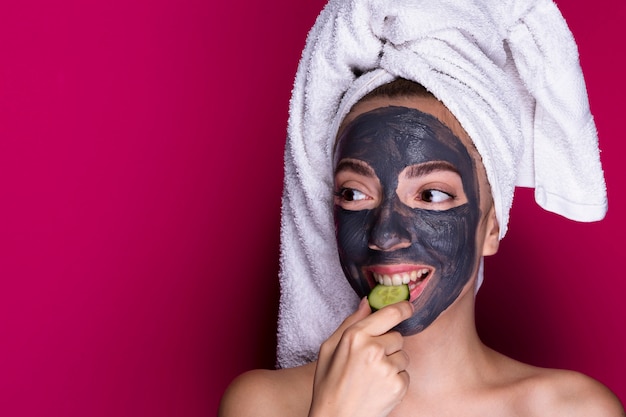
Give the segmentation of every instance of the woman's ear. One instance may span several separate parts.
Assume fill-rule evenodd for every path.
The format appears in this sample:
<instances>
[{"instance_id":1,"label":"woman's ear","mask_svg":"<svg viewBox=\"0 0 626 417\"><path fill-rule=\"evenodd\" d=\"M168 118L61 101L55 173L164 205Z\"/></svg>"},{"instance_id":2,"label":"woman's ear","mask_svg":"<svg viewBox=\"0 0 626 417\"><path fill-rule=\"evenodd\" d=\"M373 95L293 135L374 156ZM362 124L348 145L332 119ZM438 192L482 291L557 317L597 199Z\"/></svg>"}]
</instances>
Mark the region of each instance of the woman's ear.
<instances>
[{"instance_id":1,"label":"woman's ear","mask_svg":"<svg viewBox=\"0 0 626 417\"><path fill-rule=\"evenodd\" d=\"M492 205L486 217L485 238L483 244L483 249L482 256L488 256L497 253L499 246L499 224L496 217L495 211L495 207L496 206Z\"/></svg>"}]
</instances>

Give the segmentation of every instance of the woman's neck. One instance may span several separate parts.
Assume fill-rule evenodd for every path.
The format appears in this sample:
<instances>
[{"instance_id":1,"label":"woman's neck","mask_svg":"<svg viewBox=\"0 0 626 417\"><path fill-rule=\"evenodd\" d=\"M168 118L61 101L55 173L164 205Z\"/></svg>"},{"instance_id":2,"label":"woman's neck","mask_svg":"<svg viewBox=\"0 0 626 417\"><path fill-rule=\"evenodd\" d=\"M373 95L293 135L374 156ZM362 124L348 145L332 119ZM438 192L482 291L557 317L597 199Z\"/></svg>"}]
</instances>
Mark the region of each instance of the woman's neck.
<instances>
[{"instance_id":1,"label":"woman's neck","mask_svg":"<svg viewBox=\"0 0 626 417\"><path fill-rule=\"evenodd\" d=\"M416 387L422 395L427 390L447 391L454 390L455 386L466 386L485 380L485 373L494 368L489 366L493 351L484 345L477 334L474 316L474 294L470 291L465 291L459 298L426 329L420 333L405 338L405 343L403 349L409 356L410 360L408 371L411 379L411 388Z\"/></svg>"}]
</instances>

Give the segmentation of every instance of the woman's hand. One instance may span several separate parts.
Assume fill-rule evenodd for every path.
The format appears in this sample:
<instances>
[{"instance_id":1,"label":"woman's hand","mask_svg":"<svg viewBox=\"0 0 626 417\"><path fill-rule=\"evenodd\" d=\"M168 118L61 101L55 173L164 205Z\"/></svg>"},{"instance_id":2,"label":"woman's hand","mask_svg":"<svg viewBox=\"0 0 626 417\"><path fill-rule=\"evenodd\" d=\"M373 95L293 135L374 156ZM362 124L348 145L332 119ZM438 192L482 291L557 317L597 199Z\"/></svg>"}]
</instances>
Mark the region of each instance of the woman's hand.
<instances>
[{"instance_id":1,"label":"woman's hand","mask_svg":"<svg viewBox=\"0 0 626 417\"><path fill-rule=\"evenodd\" d=\"M309 417L380 417L388 415L406 394L409 383L409 376L406 370L409 359L407 354L402 351L403 339L400 333L388 330L412 315L413 309L409 302L402 302L388 306L372 314L365 297L361 302L357 311L346 319L330 338L321 345L314 382L313 396Z\"/></svg>"}]
</instances>

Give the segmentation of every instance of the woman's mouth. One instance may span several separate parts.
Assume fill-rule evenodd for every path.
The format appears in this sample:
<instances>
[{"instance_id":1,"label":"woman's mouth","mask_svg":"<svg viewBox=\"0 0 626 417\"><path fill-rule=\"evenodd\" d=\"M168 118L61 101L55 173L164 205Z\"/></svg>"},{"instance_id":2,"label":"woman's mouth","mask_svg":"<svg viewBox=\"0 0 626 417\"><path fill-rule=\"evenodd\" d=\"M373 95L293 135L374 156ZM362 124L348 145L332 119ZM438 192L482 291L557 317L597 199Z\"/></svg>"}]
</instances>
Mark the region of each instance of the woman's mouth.
<instances>
[{"instance_id":1,"label":"woman's mouth","mask_svg":"<svg viewBox=\"0 0 626 417\"><path fill-rule=\"evenodd\" d=\"M405 284L409 286L410 296L410 300L411 302L415 300L420 296L432 275L433 269L428 267L421 266L409 269L405 268L395 271L389 268L385 268L381 267L377 268L372 268L368 271L372 281L378 284L388 286L395 286Z\"/></svg>"}]
</instances>

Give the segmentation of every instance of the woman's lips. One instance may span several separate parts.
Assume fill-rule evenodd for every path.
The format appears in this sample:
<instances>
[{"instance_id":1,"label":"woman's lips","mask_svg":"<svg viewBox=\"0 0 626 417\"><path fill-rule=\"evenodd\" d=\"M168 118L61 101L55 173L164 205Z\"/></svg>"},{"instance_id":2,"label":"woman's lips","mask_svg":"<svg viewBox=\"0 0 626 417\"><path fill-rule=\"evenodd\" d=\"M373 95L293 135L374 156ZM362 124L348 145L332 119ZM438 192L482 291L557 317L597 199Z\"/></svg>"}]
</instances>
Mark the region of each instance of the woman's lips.
<instances>
[{"instance_id":1,"label":"woman's lips","mask_svg":"<svg viewBox=\"0 0 626 417\"><path fill-rule=\"evenodd\" d=\"M377 284L389 286L408 284L410 293L410 301L414 301L420 296L433 273L433 268L422 265L395 265L393 266L376 266L365 268L366 276L372 288Z\"/></svg>"}]
</instances>

